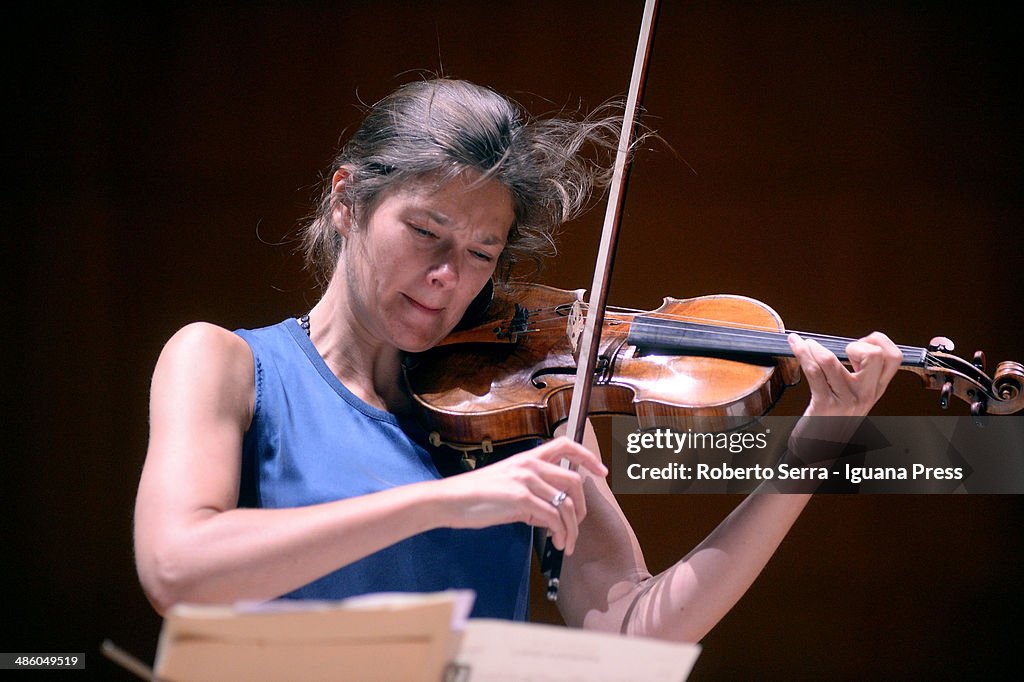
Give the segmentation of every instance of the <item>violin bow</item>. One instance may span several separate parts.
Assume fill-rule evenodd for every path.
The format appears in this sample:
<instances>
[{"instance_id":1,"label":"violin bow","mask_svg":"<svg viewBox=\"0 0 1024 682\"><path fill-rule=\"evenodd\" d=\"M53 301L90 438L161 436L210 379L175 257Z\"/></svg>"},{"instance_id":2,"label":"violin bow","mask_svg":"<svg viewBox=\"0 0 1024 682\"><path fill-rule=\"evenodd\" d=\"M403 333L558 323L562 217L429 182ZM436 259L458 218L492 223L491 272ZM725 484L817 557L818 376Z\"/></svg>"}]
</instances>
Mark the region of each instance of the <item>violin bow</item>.
<instances>
[{"instance_id":1,"label":"violin bow","mask_svg":"<svg viewBox=\"0 0 1024 682\"><path fill-rule=\"evenodd\" d=\"M597 363L600 336L621 219L631 157L630 153L637 125L637 118L646 77L649 51L652 42L657 11L658 0L646 0L618 145L600 243L581 340L578 349L577 369L567 422L566 432L579 444L583 441L594 374ZM547 599L557 601L563 555L563 551L555 548L549 531L541 557L541 570L547 580ZM568 460L562 460L562 467L573 468Z\"/></svg>"}]
</instances>

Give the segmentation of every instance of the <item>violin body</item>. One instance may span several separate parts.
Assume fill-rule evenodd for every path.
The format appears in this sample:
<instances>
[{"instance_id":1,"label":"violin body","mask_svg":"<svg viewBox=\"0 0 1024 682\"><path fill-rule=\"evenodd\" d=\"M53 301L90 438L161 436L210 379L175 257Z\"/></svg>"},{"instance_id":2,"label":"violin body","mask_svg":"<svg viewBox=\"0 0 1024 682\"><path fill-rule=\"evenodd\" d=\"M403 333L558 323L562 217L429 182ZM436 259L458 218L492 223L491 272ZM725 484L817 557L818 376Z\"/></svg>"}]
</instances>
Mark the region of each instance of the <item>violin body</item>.
<instances>
[{"instance_id":1,"label":"violin body","mask_svg":"<svg viewBox=\"0 0 1024 682\"><path fill-rule=\"evenodd\" d=\"M763 303L740 295L713 295L687 299L666 298L658 309L646 312L617 313L605 311L588 413L637 416L641 427L672 425L684 429L692 418L700 418L703 428L714 428L718 416L722 428L736 427L736 418L766 415L789 385L799 382L800 371L786 340L787 333L779 314ZM572 329L582 304L583 290L568 291L539 285L510 285L497 292L481 322L451 334L437 347L406 359L405 372L407 387L434 442L465 450L490 448L494 444L552 436L557 425L566 420L576 379L577 355ZM900 368L916 373L928 388L941 390L940 404L945 408L952 396L972 404L972 414L1010 414L1024 408L1024 366L1014 362L1000 362L993 379L985 375L983 353L970 363L950 353L953 344L945 339L935 339L946 344L926 348L899 346L905 357ZM801 333L822 343L844 361L848 339Z\"/></svg>"},{"instance_id":2,"label":"violin body","mask_svg":"<svg viewBox=\"0 0 1024 682\"><path fill-rule=\"evenodd\" d=\"M573 304L582 300L583 290L567 291L539 285L512 285L502 292L491 304L488 319L470 329L454 333L439 346L412 358L406 369L407 384L422 413L427 429L440 435L440 441L455 447L488 449L489 444L536 437L551 437L556 426L567 418L578 360L567 330ZM690 418L762 416L777 402L785 387L799 381L799 367L792 357L753 362L706 355L670 355L644 350L628 342L633 316L608 313L605 317L589 414L636 415L642 427ZM712 319L722 326L764 327L783 332L782 320L771 308L750 298L725 294L688 299L665 298L661 307L644 315L672 319ZM509 329L508 322L515 319L517 307L525 312L522 330Z\"/></svg>"}]
</instances>

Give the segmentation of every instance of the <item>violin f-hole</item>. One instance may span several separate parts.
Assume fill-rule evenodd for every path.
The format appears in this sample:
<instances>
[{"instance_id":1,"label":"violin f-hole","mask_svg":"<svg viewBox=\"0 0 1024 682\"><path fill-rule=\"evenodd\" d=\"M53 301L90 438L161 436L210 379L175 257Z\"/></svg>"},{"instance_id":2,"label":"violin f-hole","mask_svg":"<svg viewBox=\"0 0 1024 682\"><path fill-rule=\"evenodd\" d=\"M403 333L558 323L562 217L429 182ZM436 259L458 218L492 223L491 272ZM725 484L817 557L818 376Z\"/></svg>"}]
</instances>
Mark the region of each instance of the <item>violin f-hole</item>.
<instances>
[{"instance_id":1,"label":"violin f-hole","mask_svg":"<svg viewBox=\"0 0 1024 682\"><path fill-rule=\"evenodd\" d=\"M550 375L562 375L575 376L577 372L577 366L552 366L542 368L535 371L531 376L531 383L535 388L542 389L547 388L547 383L539 377ZM609 357L605 355L600 355L594 370L594 374L595 378L600 378L607 370L610 366L610 361Z\"/></svg>"}]
</instances>

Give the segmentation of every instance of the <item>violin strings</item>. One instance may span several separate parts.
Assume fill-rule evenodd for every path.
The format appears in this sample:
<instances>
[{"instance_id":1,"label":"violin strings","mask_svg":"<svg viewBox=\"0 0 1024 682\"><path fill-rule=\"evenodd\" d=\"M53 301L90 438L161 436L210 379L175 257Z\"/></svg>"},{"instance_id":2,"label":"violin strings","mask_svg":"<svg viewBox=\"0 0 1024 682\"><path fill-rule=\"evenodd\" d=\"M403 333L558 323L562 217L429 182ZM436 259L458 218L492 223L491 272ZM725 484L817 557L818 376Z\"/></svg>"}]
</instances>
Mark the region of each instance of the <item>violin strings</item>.
<instances>
[{"instance_id":1,"label":"violin strings","mask_svg":"<svg viewBox=\"0 0 1024 682\"><path fill-rule=\"evenodd\" d=\"M778 329L764 326L738 323L712 318L658 313L650 316L656 319L703 324L719 328L702 331L711 336L717 335L725 338L740 339L757 338L746 332L753 332L768 335L772 341L777 341L793 332L803 337L813 339L824 345L831 344L847 344L855 340L853 338L792 330L779 331ZM569 314L556 314L552 316L529 320L531 324L539 329L548 324L565 324ZM606 309L613 312L623 312L629 314L647 314L649 312L630 308L608 306ZM921 347L909 345L897 344L901 352L915 354L921 351ZM531 312L542 313L548 311L555 312L559 306L547 309L541 308L531 310ZM606 319L606 324L614 324L616 321Z\"/></svg>"},{"instance_id":2,"label":"violin strings","mask_svg":"<svg viewBox=\"0 0 1024 682\"><path fill-rule=\"evenodd\" d=\"M832 351L840 353L846 344L855 340L853 338L790 330L782 331L764 326L744 324L710 318L662 313L652 314L648 311L623 307L608 306L606 310L616 313L631 315L648 315L657 319L707 325L716 328L700 330L708 336L718 336L728 341L734 339L745 340L768 337L767 348L775 341L775 350L784 350L785 346L779 343L788 333L795 333L803 337L813 339L826 346L833 345ZM540 308L530 309L529 328L520 333L536 333L557 326L565 326L569 316L567 304L561 304L548 308ZM924 359L926 367L962 373L950 362L925 350ZM925 349L916 346L897 344L902 353L916 355ZM989 399L996 399L994 393L981 382L973 381L976 387ZM605 318L605 324L613 324L617 322L614 318ZM549 315L542 317L535 317L545 313ZM783 351L784 356L792 354ZM587 303L580 304L587 308ZM841 348L835 344L842 344Z\"/></svg>"},{"instance_id":3,"label":"violin strings","mask_svg":"<svg viewBox=\"0 0 1024 682\"><path fill-rule=\"evenodd\" d=\"M782 341L791 331L770 330L749 326L719 326L723 321L715 320L702 320L702 318L675 316L665 316L657 319L695 323L699 320L709 325L718 328L700 330L707 337L719 337L724 340L747 341L754 339L760 340L766 344L766 348L784 349L789 346ZM827 347L832 346L834 350L841 350L854 339L849 338L816 334L804 332L795 332L807 338L813 338ZM564 318L537 320L533 323L538 330L550 324L565 324ZM916 353L921 349L917 347L901 345L899 348L904 352ZM616 321L609 321L610 325L614 325Z\"/></svg>"}]
</instances>

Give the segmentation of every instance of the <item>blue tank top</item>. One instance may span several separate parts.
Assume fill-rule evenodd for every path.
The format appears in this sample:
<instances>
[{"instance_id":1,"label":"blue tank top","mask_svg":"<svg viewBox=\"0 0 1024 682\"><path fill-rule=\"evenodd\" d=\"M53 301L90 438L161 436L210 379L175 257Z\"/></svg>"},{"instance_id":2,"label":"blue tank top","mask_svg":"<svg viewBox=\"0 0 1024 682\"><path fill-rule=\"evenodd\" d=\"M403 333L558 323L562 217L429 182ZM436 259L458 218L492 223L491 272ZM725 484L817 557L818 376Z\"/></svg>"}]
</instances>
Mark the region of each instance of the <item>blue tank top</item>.
<instances>
[{"instance_id":1,"label":"blue tank top","mask_svg":"<svg viewBox=\"0 0 1024 682\"><path fill-rule=\"evenodd\" d=\"M363 495L406 484L440 478L422 430L360 400L337 379L294 318L268 328L236 331L251 347L255 362L255 408L252 423L244 438L239 506L270 508L299 507ZM474 530L440 528L416 535L344 567L282 597L296 599L337 599L373 592L426 592L467 587L477 594L472 616L526 620L531 540L531 527L519 523Z\"/></svg>"}]
</instances>

